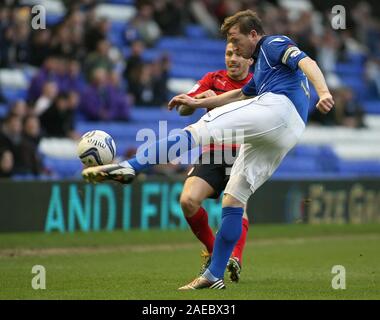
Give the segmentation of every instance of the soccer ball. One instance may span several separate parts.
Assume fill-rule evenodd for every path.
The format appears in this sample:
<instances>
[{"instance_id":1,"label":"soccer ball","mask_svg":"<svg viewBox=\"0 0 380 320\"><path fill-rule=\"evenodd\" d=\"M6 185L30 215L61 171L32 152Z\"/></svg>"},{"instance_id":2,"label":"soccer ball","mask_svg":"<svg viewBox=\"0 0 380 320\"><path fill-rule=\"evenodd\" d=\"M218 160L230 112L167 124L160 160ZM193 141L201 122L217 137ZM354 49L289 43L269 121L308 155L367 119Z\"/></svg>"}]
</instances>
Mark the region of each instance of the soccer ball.
<instances>
[{"instance_id":1,"label":"soccer ball","mask_svg":"<svg viewBox=\"0 0 380 320\"><path fill-rule=\"evenodd\" d=\"M99 130L95 130L87 132L83 135L79 141L77 149L78 155L82 163L87 167L108 164L112 162L116 154L116 146L114 141L112 137L107 133L103 131Z\"/></svg>"}]
</instances>

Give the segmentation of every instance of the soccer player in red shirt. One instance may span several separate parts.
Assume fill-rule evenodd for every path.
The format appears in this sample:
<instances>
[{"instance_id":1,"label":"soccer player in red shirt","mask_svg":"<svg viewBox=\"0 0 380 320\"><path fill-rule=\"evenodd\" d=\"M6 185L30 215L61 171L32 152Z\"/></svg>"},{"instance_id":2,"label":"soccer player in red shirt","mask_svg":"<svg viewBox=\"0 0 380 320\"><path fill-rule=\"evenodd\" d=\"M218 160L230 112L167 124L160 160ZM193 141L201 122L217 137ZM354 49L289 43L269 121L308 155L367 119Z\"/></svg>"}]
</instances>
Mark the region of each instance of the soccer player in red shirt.
<instances>
[{"instance_id":1,"label":"soccer player in red shirt","mask_svg":"<svg viewBox=\"0 0 380 320\"><path fill-rule=\"evenodd\" d=\"M203 147L199 161L189 172L188 177L185 182L183 191L180 199L180 203L186 219L196 237L204 244L207 250L202 253L205 258L205 262L202 267L201 274L208 267L213 249L215 238L213 232L208 223L208 215L206 211L202 206L202 202L208 198L217 199L223 191L229 179L229 172L232 166L231 161L225 161L227 154L226 149L230 147L228 154L231 155L238 153L238 145L216 145L213 144ZM225 58L226 70L220 70L208 73L198 82L188 94L189 96L197 98L202 98L214 95L218 95L228 91L241 88L251 80L252 74L248 71L253 62L253 59L246 59L234 52L232 43L228 43L226 47ZM227 266L227 270L230 274L231 281L238 282L240 275L243 249L246 241L246 234L248 230L248 218L246 212L244 212L242 234L234 249ZM194 112L194 109L183 106L179 106L178 111L181 115L188 115Z\"/></svg>"}]
</instances>

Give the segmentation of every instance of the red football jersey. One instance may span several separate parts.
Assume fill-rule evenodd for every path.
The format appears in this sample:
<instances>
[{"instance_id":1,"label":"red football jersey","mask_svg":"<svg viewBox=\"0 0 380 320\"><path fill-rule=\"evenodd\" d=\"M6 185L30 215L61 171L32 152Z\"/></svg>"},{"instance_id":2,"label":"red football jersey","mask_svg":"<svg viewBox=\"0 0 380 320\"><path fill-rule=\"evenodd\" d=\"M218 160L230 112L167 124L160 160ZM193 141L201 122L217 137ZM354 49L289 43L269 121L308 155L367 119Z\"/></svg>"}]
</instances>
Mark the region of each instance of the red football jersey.
<instances>
[{"instance_id":1,"label":"red football jersey","mask_svg":"<svg viewBox=\"0 0 380 320\"><path fill-rule=\"evenodd\" d=\"M230 78L227 74L227 70L219 70L217 71L208 73L200 80L197 83L191 90L188 94L189 96L193 97L200 93L208 90L212 90L218 95L223 93L229 91L236 89L240 89L250 81L252 77L252 73L249 73L245 79L238 81Z\"/></svg>"},{"instance_id":2,"label":"red football jersey","mask_svg":"<svg viewBox=\"0 0 380 320\"><path fill-rule=\"evenodd\" d=\"M197 83L187 94L192 97L197 95L208 90L212 90L218 95L231 90L239 89L246 85L251 79L253 75L252 73L249 73L245 79L238 81L230 78L228 75L226 70L220 70L208 73L200 80ZM215 145L211 145L203 148L203 152L210 151L218 149L219 150L223 148L230 147L237 148L239 145L226 146L228 145Z\"/></svg>"}]
</instances>

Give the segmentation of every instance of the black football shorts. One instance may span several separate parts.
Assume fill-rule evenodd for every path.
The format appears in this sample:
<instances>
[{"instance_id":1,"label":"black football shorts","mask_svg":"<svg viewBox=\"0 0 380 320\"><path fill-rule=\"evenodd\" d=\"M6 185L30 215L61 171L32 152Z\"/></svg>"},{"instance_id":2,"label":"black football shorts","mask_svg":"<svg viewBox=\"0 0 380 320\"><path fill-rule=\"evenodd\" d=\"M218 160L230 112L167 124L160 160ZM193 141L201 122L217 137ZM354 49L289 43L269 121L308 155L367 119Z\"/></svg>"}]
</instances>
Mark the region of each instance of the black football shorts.
<instances>
[{"instance_id":1,"label":"black football shorts","mask_svg":"<svg viewBox=\"0 0 380 320\"><path fill-rule=\"evenodd\" d=\"M195 176L201 178L207 182L214 190L214 194L208 198L217 199L225 188L229 179L229 175L232 165L229 161L228 165L223 157L223 152L218 150L216 151L210 151L202 153L199 158L198 161L188 173L188 177ZM232 152L233 156L235 156L235 152Z\"/></svg>"}]
</instances>

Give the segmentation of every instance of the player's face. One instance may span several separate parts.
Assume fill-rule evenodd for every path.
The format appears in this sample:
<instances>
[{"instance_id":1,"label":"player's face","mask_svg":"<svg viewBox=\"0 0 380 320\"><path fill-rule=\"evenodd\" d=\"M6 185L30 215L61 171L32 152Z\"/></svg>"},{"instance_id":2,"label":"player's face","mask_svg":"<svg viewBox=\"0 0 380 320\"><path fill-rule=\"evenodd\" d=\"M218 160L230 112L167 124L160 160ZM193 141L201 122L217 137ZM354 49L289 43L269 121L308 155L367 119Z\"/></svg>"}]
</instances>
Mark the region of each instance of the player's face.
<instances>
[{"instance_id":1,"label":"player's face","mask_svg":"<svg viewBox=\"0 0 380 320\"><path fill-rule=\"evenodd\" d=\"M240 26L232 26L228 32L228 41L232 43L234 45L236 53L247 59L251 58L252 55L254 51L256 43L257 43L256 38L257 34L253 29L250 34L246 35L241 33L239 27Z\"/></svg>"},{"instance_id":2,"label":"player's face","mask_svg":"<svg viewBox=\"0 0 380 320\"><path fill-rule=\"evenodd\" d=\"M228 76L232 78L232 79L241 80L245 78L248 74L250 65L252 64L252 59L246 59L237 53L236 54L235 47L231 44L233 43L229 43L226 48L225 57L225 61L227 69Z\"/></svg>"}]
</instances>

